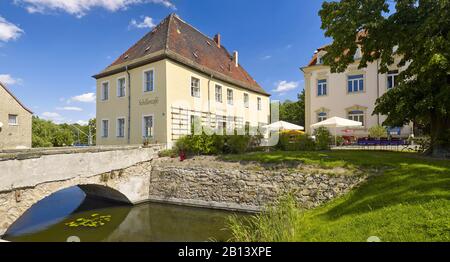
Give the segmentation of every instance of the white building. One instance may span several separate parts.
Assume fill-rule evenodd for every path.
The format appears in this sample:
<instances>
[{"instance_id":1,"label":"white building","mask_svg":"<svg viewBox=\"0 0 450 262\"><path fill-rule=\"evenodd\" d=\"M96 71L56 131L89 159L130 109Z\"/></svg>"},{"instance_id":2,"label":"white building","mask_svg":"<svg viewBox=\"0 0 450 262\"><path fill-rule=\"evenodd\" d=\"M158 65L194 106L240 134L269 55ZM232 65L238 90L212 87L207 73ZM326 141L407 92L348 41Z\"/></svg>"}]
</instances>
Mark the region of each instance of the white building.
<instances>
[{"instance_id":1,"label":"white building","mask_svg":"<svg viewBox=\"0 0 450 262\"><path fill-rule=\"evenodd\" d=\"M322 47L317 50L309 64L301 69L304 74L305 84L305 128L308 133L312 133L310 125L324 120L330 117L336 116L362 122L362 127L353 129L338 129L337 135L350 135L358 137L364 137L369 135L368 129L373 126L382 124L386 117L382 115L372 114L374 110L376 99L380 97L386 92L395 87L398 74L403 68L390 67L388 74L380 74L378 71L378 62L368 63L367 67L362 69L358 69L359 61L361 54L359 49L355 55L355 62L349 66L345 72L341 73L331 73L330 67L323 64L322 58L325 53L325 47ZM411 125L400 127L388 127L389 133L393 136L408 137L412 132L412 123Z\"/></svg>"}]
</instances>

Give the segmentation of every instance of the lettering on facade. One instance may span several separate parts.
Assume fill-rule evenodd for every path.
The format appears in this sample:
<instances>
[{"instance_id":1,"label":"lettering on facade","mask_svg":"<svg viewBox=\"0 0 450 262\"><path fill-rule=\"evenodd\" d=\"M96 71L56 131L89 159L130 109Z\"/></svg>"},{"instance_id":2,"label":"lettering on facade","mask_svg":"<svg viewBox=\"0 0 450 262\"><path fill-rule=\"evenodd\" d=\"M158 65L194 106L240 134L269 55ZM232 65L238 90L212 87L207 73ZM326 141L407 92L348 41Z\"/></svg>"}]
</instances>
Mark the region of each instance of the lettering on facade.
<instances>
[{"instance_id":1,"label":"lettering on facade","mask_svg":"<svg viewBox=\"0 0 450 262\"><path fill-rule=\"evenodd\" d=\"M151 99L147 98L144 98L139 100L139 104L140 106L147 105L153 105L158 104L159 100L159 99L160 98L156 97Z\"/></svg>"}]
</instances>

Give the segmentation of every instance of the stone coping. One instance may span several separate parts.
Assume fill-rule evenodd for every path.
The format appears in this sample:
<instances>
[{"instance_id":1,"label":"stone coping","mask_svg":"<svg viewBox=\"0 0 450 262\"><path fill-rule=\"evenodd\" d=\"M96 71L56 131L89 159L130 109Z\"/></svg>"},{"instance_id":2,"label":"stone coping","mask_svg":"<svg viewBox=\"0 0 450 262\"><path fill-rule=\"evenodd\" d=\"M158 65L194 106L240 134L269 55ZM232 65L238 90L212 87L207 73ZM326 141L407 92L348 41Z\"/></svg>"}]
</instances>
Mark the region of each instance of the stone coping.
<instances>
[{"instance_id":1,"label":"stone coping","mask_svg":"<svg viewBox=\"0 0 450 262\"><path fill-rule=\"evenodd\" d=\"M29 159L34 158L38 158L45 155L72 154L81 153L94 153L111 151L126 150L131 150L135 149L144 148L144 146L140 145L125 145L121 146L98 146L76 147L63 147L41 148L19 149L6 149L0 150L0 161L11 160L17 159L18 160ZM160 144L154 144L145 147L145 148L160 147L164 145Z\"/></svg>"}]
</instances>

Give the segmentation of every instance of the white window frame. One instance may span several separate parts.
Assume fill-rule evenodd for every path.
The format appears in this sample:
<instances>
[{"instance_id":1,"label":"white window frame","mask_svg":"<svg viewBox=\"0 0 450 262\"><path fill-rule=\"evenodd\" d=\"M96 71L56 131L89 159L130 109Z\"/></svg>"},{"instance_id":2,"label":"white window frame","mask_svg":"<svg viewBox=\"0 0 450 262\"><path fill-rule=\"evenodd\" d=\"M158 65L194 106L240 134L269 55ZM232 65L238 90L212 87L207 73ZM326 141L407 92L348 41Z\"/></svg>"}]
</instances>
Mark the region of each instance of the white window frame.
<instances>
[{"instance_id":1,"label":"white window frame","mask_svg":"<svg viewBox=\"0 0 450 262\"><path fill-rule=\"evenodd\" d=\"M119 117L117 118L116 119L116 138L121 138L119 139L125 138L126 134L126 118L124 117ZM122 119L124 120L124 125L123 136L119 136L119 120Z\"/></svg>"},{"instance_id":2,"label":"white window frame","mask_svg":"<svg viewBox=\"0 0 450 262\"><path fill-rule=\"evenodd\" d=\"M192 76L190 78L190 96L196 98L200 98L201 96L201 82L200 78ZM194 89L195 87L193 86L193 82L194 78L196 80L198 80L198 95L195 95Z\"/></svg>"},{"instance_id":3,"label":"white window frame","mask_svg":"<svg viewBox=\"0 0 450 262\"><path fill-rule=\"evenodd\" d=\"M328 92L328 88L327 79L318 79L317 82L317 91L316 95L320 97L321 96L327 96ZM324 90L324 86L325 88L325 93ZM326 82L323 82L324 81Z\"/></svg>"},{"instance_id":4,"label":"white window frame","mask_svg":"<svg viewBox=\"0 0 450 262\"><path fill-rule=\"evenodd\" d=\"M362 110L351 110L349 111L348 112L348 119L351 120L361 122L363 127L365 126L365 112ZM354 114L350 113L354 111L360 111L363 113ZM362 117L362 121L360 121L360 117Z\"/></svg>"},{"instance_id":5,"label":"white window frame","mask_svg":"<svg viewBox=\"0 0 450 262\"><path fill-rule=\"evenodd\" d=\"M234 94L233 89L227 88L227 104L231 106L234 105ZM231 93L231 97L230 95Z\"/></svg>"},{"instance_id":6,"label":"white window frame","mask_svg":"<svg viewBox=\"0 0 450 262\"><path fill-rule=\"evenodd\" d=\"M221 85L217 84L215 86L215 101L219 103L223 103L223 87ZM217 91L218 87L220 90L220 92Z\"/></svg>"},{"instance_id":7,"label":"white window frame","mask_svg":"<svg viewBox=\"0 0 450 262\"><path fill-rule=\"evenodd\" d=\"M257 97L257 110L260 111L262 110L262 98L261 97Z\"/></svg>"},{"instance_id":8,"label":"white window frame","mask_svg":"<svg viewBox=\"0 0 450 262\"><path fill-rule=\"evenodd\" d=\"M118 77L116 83L117 85L116 92L117 90L116 94L118 98L122 98L126 97L127 91L127 80L125 76L121 76L123 77ZM120 80L123 79L124 79L124 95L122 96L120 96Z\"/></svg>"},{"instance_id":9,"label":"white window frame","mask_svg":"<svg viewBox=\"0 0 450 262\"><path fill-rule=\"evenodd\" d=\"M13 126L18 126L19 124L19 115L17 114L8 114L8 125ZM11 123L10 121L10 117L12 116L16 117L13 119L15 119L15 123Z\"/></svg>"},{"instance_id":10,"label":"white window frame","mask_svg":"<svg viewBox=\"0 0 450 262\"><path fill-rule=\"evenodd\" d=\"M110 123L109 119L101 119L101 137L103 138L107 138L109 137ZM104 121L107 121L107 132L106 136L104 130L105 132L104 126L105 128Z\"/></svg>"},{"instance_id":11,"label":"white window frame","mask_svg":"<svg viewBox=\"0 0 450 262\"><path fill-rule=\"evenodd\" d=\"M155 92L155 72L154 68L148 68L150 69L143 70L143 91L144 93L148 93ZM149 73L147 72L152 72L153 76L152 81L152 90L147 90L147 84L146 73Z\"/></svg>"},{"instance_id":12,"label":"white window frame","mask_svg":"<svg viewBox=\"0 0 450 262\"><path fill-rule=\"evenodd\" d=\"M362 93L365 92L366 88L365 74L350 74L348 75L347 76L347 82L346 89L348 94ZM350 91L349 92L348 85L349 87L349 82L352 82L352 90ZM356 83L358 84L358 88L355 92L354 89L355 83ZM363 87L361 91L360 88L361 81L362 79ZM354 78L350 79L351 77L355 77L358 76L362 76L358 78Z\"/></svg>"},{"instance_id":13,"label":"white window frame","mask_svg":"<svg viewBox=\"0 0 450 262\"><path fill-rule=\"evenodd\" d=\"M105 81L101 82L101 101L108 101L110 96L110 81ZM107 84L107 89L106 87L108 96L109 97L105 98L105 84Z\"/></svg>"},{"instance_id":14,"label":"white window frame","mask_svg":"<svg viewBox=\"0 0 450 262\"><path fill-rule=\"evenodd\" d=\"M318 112L317 115L317 123L321 122L327 119L328 118L328 114L329 113L325 112L321 111L323 112ZM324 116L319 114L325 114Z\"/></svg>"},{"instance_id":15,"label":"white window frame","mask_svg":"<svg viewBox=\"0 0 450 262\"><path fill-rule=\"evenodd\" d=\"M396 79L398 79L399 71L397 70L392 70L387 73L386 82L386 89L389 90L390 90L395 87L397 82ZM392 77L392 87L389 87L389 78Z\"/></svg>"},{"instance_id":16,"label":"white window frame","mask_svg":"<svg viewBox=\"0 0 450 262\"><path fill-rule=\"evenodd\" d=\"M143 114L142 117L142 137L145 138L150 138L146 136L145 122L145 118L147 117L151 117L152 118L151 135L152 135L151 138L156 137L155 136L155 131L154 133L155 127L155 119L154 114Z\"/></svg>"},{"instance_id":17,"label":"white window frame","mask_svg":"<svg viewBox=\"0 0 450 262\"><path fill-rule=\"evenodd\" d=\"M244 105L245 108L249 108L249 102L250 98L248 93L244 93L243 95Z\"/></svg>"}]
</instances>

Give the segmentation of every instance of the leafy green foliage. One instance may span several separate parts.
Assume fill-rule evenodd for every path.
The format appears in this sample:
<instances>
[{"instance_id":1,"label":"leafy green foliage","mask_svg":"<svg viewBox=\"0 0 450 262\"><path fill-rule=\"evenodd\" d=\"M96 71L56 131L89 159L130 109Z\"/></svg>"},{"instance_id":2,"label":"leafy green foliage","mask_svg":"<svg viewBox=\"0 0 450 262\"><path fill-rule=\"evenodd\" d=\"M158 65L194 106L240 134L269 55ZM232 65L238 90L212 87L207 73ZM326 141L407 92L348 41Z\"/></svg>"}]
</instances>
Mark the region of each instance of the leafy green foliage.
<instances>
[{"instance_id":1,"label":"leafy green foliage","mask_svg":"<svg viewBox=\"0 0 450 262\"><path fill-rule=\"evenodd\" d=\"M386 128L380 125L376 125L369 128L369 134L371 137L378 138L382 138L387 137L387 132Z\"/></svg>"},{"instance_id":2,"label":"leafy green foliage","mask_svg":"<svg viewBox=\"0 0 450 262\"><path fill-rule=\"evenodd\" d=\"M282 150L289 151L306 151L315 150L316 145L315 144L314 140L311 139L308 135L304 134L293 135L289 134L280 134L279 141L277 148Z\"/></svg>"},{"instance_id":3,"label":"leafy green foliage","mask_svg":"<svg viewBox=\"0 0 450 262\"><path fill-rule=\"evenodd\" d=\"M304 90L299 94L298 95L298 101L293 102L288 100L280 104L280 120L303 126L305 125L305 94Z\"/></svg>"},{"instance_id":4,"label":"leafy green foliage","mask_svg":"<svg viewBox=\"0 0 450 262\"><path fill-rule=\"evenodd\" d=\"M225 158L252 161L275 162L283 162L290 161L323 167L335 167L348 168L353 167L368 173L378 170L377 175L370 178L367 182L340 198L311 210L302 210L297 207L293 198L287 198L256 217L242 221L231 220L230 227L236 241L354 241L360 241L365 242L369 236L378 236L383 242L396 241L450 241L448 217L450 216L450 179L448 175L450 171L450 162L446 160L439 160L421 156L414 153L408 153L380 151L363 151L339 150L327 152L286 152L256 153L227 156Z\"/></svg>"},{"instance_id":5,"label":"leafy green foliage","mask_svg":"<svg viewBox=\"0 0 450 262\"><path fill-rule=\"evenodd\" d=\"M32 147L55 147L70 146L77 142L84 144L88 144L88 137L84 134L89 134L89 125L83 126L76 124L56 124L51 121L41 119L37 117L33 116L32 121ZM91 126L91 133L94 135L93 142L95 142L95 119L91 119L89 122ZM79 128L80 132L77 132Z\"/></svg>"},{"instance_id":6,"label":"leafy green foliage","mask_svg":"<svg viewBox=\"0 0 450 262\"><path fill-rule=\"evenodd\" d=\"M177 140L174 151L178 152L182 151L186 153L200 155L227 154L234 154L243 153L253 149L255 147L260 145L256 142L261 140L258 136L241 135L208 135L204 132L200 135L192 135L184 136Z\"/></svg>"},{"instance_id":7,"label":"leafy green foliage","mask_svg":"<svg viewBox=\"0 0 450 262\"><path fill-rule=\"evenodd\" d=\"M366 67L369 62L379 61L380 73L386 73L390 66L407 67L399 74L398 85L378 99L374 113L387 115L387 119L383 124L387 126L400 126L411 121L427 126L431 136L431 152L435 155L440 156L450 151L450 0L397 0L393 1L385 0L364 1L356 0L343 0L339 2L324 2L320 14L325 35L333 38L333 43L325 49L327 53L324 57L324 62L331 67L332 72L342 72L346 70L348 65L354 62L353 58L357 48L361 47L362 57L359 63L359 68ZM398 58L400 62L396 62L394 58Z\"/></svg>"},{"instance_id":8,"label":"leafy green foliage","mask_svg":"<svg viewBox=\"0 0 450 262\"><path fill-rule=\"evenodd\" d=\"M318 127L314 132L314 134L316 138L316 148L319 150L329 150L332 142L332 138L331 134L327 128L325 127Z\"/></svg>"}]
</instances>

